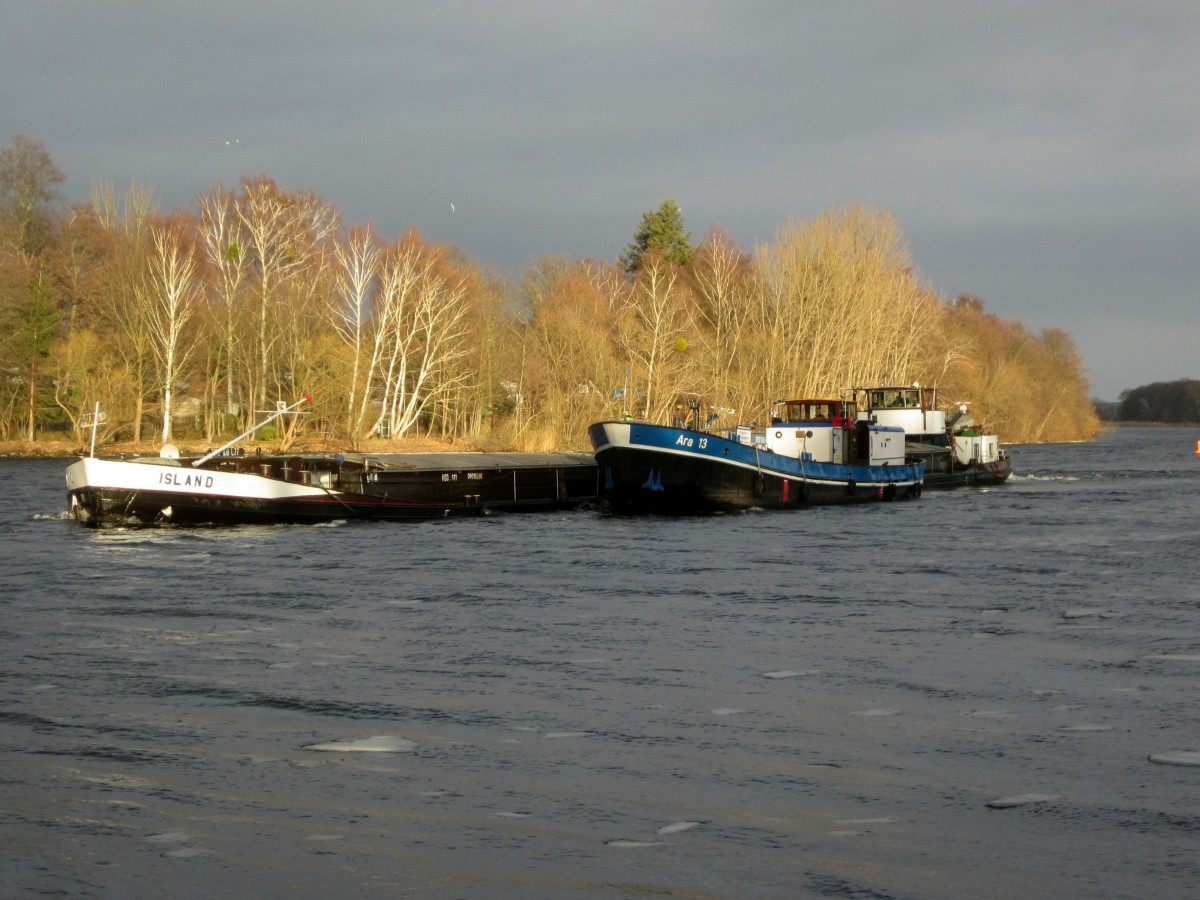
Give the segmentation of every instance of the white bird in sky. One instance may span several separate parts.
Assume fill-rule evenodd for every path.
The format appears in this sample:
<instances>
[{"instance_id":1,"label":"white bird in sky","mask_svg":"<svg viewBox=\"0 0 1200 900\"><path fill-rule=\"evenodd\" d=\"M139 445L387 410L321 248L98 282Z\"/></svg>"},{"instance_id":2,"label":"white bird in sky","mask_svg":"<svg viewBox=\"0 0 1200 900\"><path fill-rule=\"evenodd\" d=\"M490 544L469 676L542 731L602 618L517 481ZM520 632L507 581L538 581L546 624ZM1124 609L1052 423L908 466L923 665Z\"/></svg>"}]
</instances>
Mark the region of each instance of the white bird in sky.
<instances>
[{"instance_id":1,"label":"white bird in sky","mask_svg":"<svg viewBox=\"0 0 1200 900\"><path fill-rule=\"evenodd\" d=\"M455 210L455 206L453 202L450 203L450 208L453 213Z\"/></svg>"}]
</instances>

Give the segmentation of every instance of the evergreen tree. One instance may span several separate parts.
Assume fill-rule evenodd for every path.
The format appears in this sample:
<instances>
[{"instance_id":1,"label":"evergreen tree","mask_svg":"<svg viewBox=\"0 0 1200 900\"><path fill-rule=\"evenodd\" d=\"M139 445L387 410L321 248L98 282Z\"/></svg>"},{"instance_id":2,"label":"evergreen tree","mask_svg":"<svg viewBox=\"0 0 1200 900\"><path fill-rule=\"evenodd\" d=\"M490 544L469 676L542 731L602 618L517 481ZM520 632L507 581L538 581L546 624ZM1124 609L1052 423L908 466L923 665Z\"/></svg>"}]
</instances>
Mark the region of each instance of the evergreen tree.
<instances>
[{"instance_id":1,"label":"evergreen tree","mask_svg":"<svg viewBox=\"0 0 1200 900\"><path fill-rule=\"evenodd\" d=\"M689 262L693 251L690 242L690 233L685 231L682 211L673 198L668 197L656 211L649 211L643 214L641 224L620 260L623 268L629 274L639 269L643 255L649 250L661 250L669 261L685 266Z\"/></svg>"}]
</instances>

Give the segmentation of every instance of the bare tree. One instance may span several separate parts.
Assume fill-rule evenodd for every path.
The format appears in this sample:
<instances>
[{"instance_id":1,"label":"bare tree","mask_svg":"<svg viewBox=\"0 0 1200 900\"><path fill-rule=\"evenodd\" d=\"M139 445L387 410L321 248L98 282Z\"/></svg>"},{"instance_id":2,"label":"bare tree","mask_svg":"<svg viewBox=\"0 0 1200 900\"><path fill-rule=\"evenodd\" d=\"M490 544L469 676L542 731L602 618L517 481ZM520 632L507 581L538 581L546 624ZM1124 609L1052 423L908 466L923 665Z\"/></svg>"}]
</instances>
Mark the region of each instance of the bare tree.
<instances>
[{"instance_id":1,"label":"bare tree","mask_svg":"<svg viewBox=\"0 0 1200 900\"><path fill-rule=\"evenodd\" d=\"M281 190L268 178L243 181L243 196L236 210L245 234L246 248L256 280L254 284L256 331L249 399L260 404L266 404L268 383L272 380L272 356L279 334L271 326L273 311L284 295L284 289L289 281L303 277L316 281L314 269L325 266L323 243L337 230L339 220L336 210L312 194L289 194Z\"/></svg>"},{"instance_id":2,"label":"bare tree","mask_svg":"<svg viewBox=\"0 0 1200 900\"><path fill-rule=\"evenodd\" d=\"M11 252L27 257L38 255L48 240L53 218L52 206L62 198L56 187L65 181L65 174L53 161L43 143L25 134L17 133L12 136L10 145L0 150L0 233Z\"/></svg>"},{"instance_id":3,"label":"bare tree","mask_svg":"<svg viewBox=\"0 0 1200 900\"><path fill-rule=\"evenodd\" d=\"M434 399L435 376L465 351L463 322L467 312L465 288L461 280L453 280L438 269L437 259L423 248L414 252L405 252L393 258L391 267L385 264L383 279L384 316L390 338L380 419L387 422L390 433L397 436L407 433ZM439 387L443 390L450 386L444 381Z\"/></svg>"},{"instance_id":4,"label":"bare tree","mask_svg":"<svg viewBox=\"0 0 1200 900\"><path fill-rule=\"evenodd\" d=\"M358 388L363 360L364 347L368 341L371 311L370 304L377 286L384 253L370 225L352 229L344 241L336 242L334 251L338 266L336 277L337 290L333 298L332 311L335 331L349 347L352 355L351 375L347 386L346 417L347 432L353 435L357 433L360 416L356 405Z\"/></svg>"},{"instance_id":5,"label":"bare tree","mask_svg":"<svg viewBox=\"0 0 1200 900\"><path fill-rule=\"evenodd\" d=\"M698 317L709 337L708 344L710 352L706 368L712 373L713 401L727 408L740 409L745 401L739 383L739 375L743 367L742 360L762 352L754 344L750 318L752 310L753 283L751 261L724 233L713 230L695 251L691 272L696 288Z\"/></svg>"},{"instance_id":6,"label":"bare tree","mask_svg":"<svg viewBox=\"0 0 1200 900\"><path fill-rule=\"evenodd\" d=\"M649 420L662 420L674 404L677 392L693 390L698 386L687 378L686 355L697 337L689 290L681 279L679 266L669 261L662 253L653 250L641 256L635 284L628 296L623 310L621 336L622 349L631 364L634 383L641 392L641 407Z\"/></svg>"},{"instance_id":7,"label":"bare tree","mask_svg":"<svg viewBox=\"0 0 1200 900\"><path fill-rule=\"evenodd\" d=\"M138 302L137 290L145 275L149 250L152 219L155 205L152 190L134 182L127 192L118 193L107 183L92 187L92 208L110 240L111 246L97 290L97 325L106 330L109 339L104 343L116 356L114 369L119 371L125 390L113 396L109 406L110 418L123 412L132 425L132 440L141 441L146 400L152 391L153 350L144 306Z\"/></svg>"},{"instance_id":8,"label":"bare tree","mask_svg":"<svg viewBox=\"0 0 1200 900\"><path fill-rule=\"evenodd\" d=\"M237 347L239 343L238 312L249 270L249 260L242 220L238 214L236 194L225 191L218 182L211 192L199 195L199 233L202 246L215 276L213 282L214 298L221 309L222 337L221 345L224 369L225 395L225 412L233 414L240 410L237 377Z\"/></svg>"},{"instance_id":9,"label":"bare tree","mask_svg":"<svg viewBox=\"0 0 1200 900\"><path fill-rule=\"evenodd\" d=\"M179 222L153 226L151 233L152 245L146 276L137 289L138 302L142 306L157 366L162 400L162 441L171 441L174 386L188 358L192 345L185 342L185 331L201 299L202 288L197 277L197 262L195 250L183 233Z\"/></svg>"}]
</instances>

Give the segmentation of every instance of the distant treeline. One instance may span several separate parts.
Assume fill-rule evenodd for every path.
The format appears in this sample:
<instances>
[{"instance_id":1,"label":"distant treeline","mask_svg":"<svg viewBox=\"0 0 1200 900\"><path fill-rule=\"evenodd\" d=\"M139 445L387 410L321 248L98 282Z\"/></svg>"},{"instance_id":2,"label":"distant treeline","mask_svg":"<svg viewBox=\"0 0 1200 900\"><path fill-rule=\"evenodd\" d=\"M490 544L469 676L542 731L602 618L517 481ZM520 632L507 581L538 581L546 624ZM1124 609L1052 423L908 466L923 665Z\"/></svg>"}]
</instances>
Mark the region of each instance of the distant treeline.
<instances>
[{"instance_id":1,"label":"distant treeline","mask_svg":"<svg viewBox=\"0 0 1200 900\"><path fill-rule=\"evenodd\" d=\"M543 256L514 278L486 270L457 248L430 243L415 230L387 239L368 225L345 227L337 210L312 193L285 189L266 176L244 178L235 190L216 185L188 209L161 214L148 187L95 185L89 202L63 206L57 188L65 178L40 142L18 134L0 156L0 439L38 440L57 432L83 443L97 402L105 414L98 431L101 441L192 439L209 443L235 434L276 404L311 394L310 414L292 417L278 438L344 446L420 432L485 448L586 448L588 423L625 414L665 421L681 395L698 396L732 422L767 422L776 398L840 395L849 388L918 381L939 386L946 403L970 402L972 417L1010 442L1091 438L1099 427L1077 351L1068 335L1055 328L1035 333L987 312L978 297L942 298L919 282L896 220L886 211L849 207L781 225L773 241L746 251L715 227L693 244L674 200L644 215L631 244L612 262Z\"/></svg>"},{"instance_id":2,"label":"distant treeline","mask_svg":"<svg viewBox=\"0 0 1200 900\"><path fill-rule=\"evenodd\" d=\"M1200 423L1200 381L1189 379L1181 379L1173 382L1158 382L1123 391L1117 403L1096 405L1101 418L1127 422L1182 423Z\"/></svg>"}]
</instances>

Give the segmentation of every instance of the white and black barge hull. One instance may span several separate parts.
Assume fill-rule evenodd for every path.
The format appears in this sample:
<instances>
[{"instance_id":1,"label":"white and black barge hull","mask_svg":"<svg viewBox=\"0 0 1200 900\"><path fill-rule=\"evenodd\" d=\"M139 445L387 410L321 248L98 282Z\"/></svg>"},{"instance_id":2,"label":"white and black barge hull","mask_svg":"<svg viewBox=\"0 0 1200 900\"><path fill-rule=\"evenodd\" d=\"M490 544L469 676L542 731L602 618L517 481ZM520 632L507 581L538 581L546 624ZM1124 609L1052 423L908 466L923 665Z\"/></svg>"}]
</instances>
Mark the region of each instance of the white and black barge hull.
<instances>
[{"instance_id":1,"label":"white and black barge hull","mask_svg":"<svg viewBox=\"0 0 1200 900\"><path fill-rule=\"evenodd\" d=\"M70 511L77 520L89 525L201 525L317 523L341 520L423 520L509 511L569 509L598 500L597 467L593 458L584 454L536 454L432 453L428 454L217 457L197 468L186 460L107 460L83 457L66 470Z\"/></svg>"}]
</instances>

